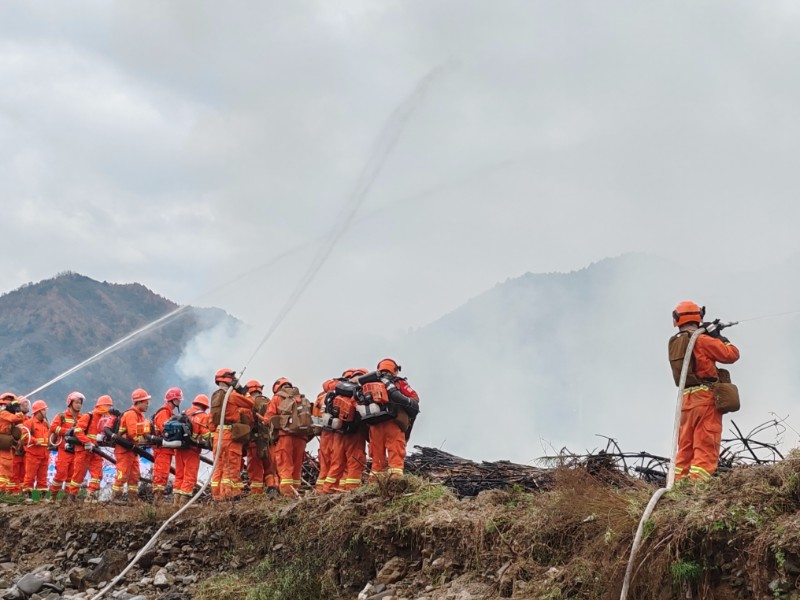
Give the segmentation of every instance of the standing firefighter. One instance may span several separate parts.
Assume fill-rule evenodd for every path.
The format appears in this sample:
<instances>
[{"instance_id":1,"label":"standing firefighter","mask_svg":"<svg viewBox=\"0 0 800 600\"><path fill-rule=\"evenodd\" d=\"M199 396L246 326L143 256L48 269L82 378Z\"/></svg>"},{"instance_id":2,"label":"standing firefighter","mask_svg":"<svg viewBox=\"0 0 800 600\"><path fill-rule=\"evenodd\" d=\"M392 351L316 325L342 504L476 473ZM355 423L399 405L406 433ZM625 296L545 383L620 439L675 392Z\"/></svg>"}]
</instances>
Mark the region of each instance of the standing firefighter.
<instances>
[{"instance_id":1,"label":"standing firefighter","mask_svg":"<svg viewBox=\"0 0 800 600\"><path fill-rule=\"evenodd\" d=\"M268 486L274 485L266 480L270 476L269 439L267 424L264 419L266 413L268 401L263 394L263 383L257 380L251 380L246 383L247 393L253 398L254 406L254 423L250 441L247 446L246 459L246 467L250 484L250 493L256 495L264 494L265 483Z\"/></svg>"},{"instance_id":2,"label":"standing firefighter","mask_svg":"<svg viewBox=\"0 0 800 600\"><path fill-rule=\"evenodd\" d=\"M331 411L335 411L342 426L334 431L331 443L330 457L323 492L330 493L356 489L361 485L363 472L366 466L366 449L367 431L357 410L357 402L355 396L359 388L357 382L359 377L367 374L366 369L348 369L334 385L332 393L327 399Z\"/></svg>"},{"instance_id":3,"label":"standing firefighter","mask_svg":"<svg viewBox=\"0 0 800 600\"><path fill-rule=\"evenodd\" d=\"M234 500L241 496L244 485L241 478L241 470L244 448L249 441L254 403L244 389L239 390L235 388L230 391L224 415L224 425L222 425L222 410L224 399L229 389L235 385L236 375L232 369L222 368L215 375L215 382L220 387L213 394L211 400L211 428L214 433L213 449L215 457L218 447L221 443L221 453L213 471L211 484L212 498L216 500Z\"/></svg>"},{"instance_id":4,"label":"standing firefighter","mask_svg":"<svg viewBox=\"0 0 800 600\"><path fill-rule=\"evenodd\" d=\"M13 493L11 482L13 470L13 461L16 445L21 436L21 430L20 426L24 420L24 416L16 402L16 396L9 392L0 395L0 492L7 493Z\"/></svg>"},{"instance_id":5,"label":"standing firefighter","mask_svg":"<svg viewBox=\"0 0 800 600\"><path fill-rule=\"evenodd\" d=\"M404 472L404 461L406 454L406 443L419 410L418 406L419 398L417 394L404 378L399 377L400 365L392 359L388 358L380 361L375 372L361 377L360 382L364 385L375 379L375 373L379 382L385 386L390 410L394 418L369 425L369 443L372 460L372 479L375 474L387 471L390 476L402 476Z\"/></svg>"},{"instance_id":6,"label":"standing firefighter","mask_svg":"<svg viewBox=\"0 0 800 600\"><path fill-rule=\"evenodd\" d=\"M298 491L302 482L301 477L306 445L312 432L312 405L286 378L279 378L272 386L273 396L268 405L266 417L273 429L278 430L278 440L274 448L279 480L279 490L281 495L291 497L298 496Z\"/></svg>"},{"instance_id":7,"label":"standing firefighter","mask_svg":"<svg viewBox=\"0 0 800 600\"><path fill-rule=\"evenodd\" d=\"M47 405L43 400L36 400L32 406L32 417L25 422L20 442L26 446L25 463L25 473L23 486L24 494L31 499L34 489L42 490L40 494L47 490L47 474L49 459L49 449L48 445L49 427L46 417Z\"/></svg>"},{"instance_id":8,"label":"standing firefighter","mask_svg":"<svg viewBox=\"0 0 800 600\"><path fill-rule=\"evenodd\" d=\"M74 435L78 443L74 445L75 459L72 478L69 488L70 500L77 500L79 491L88 471L90 475L86 498L89 502L96 500L102 478L103 458L97 451L98 435L103 433L106 425L106 419L113 407L112 397L105 395L98 397L94 410L81 416L74 430Z\"/></svg>"},{"instance_id":9,"label":"standing firefighter","mask_svg":"<svg viewBox=\"0 0 800 600\"><path fill-rule=\"evenodd\" d=\"M158 502L162 500L168 483L172 460L175 453L174 448L156 447L153 449L154 461L152 475L152 486L154 501ZM165 393L165 404L157 410L153 417L153 428L156 436L163 436L164 424L173 416L179 412L179 404L183 397L182 390L176 387L172 387Z\"/></svg>"},{"instance_id":10,"label":"standing firefighter","mask_svg":"<svg viewBox=\"0 0 800 600\"><path fill-rule=\"evenodd\" d=\"M22 493L25 474L25 445L19 440L16 444L15 450L13 454L13 463L8 492L17 494ZM24 397L20 397L10 403L12 409L15 405L23 416L24 420L27 420L30 407L30 403L28 399Z\"/></svg>"},{"instance_id":11,"label":"standing firefighter","mask_svg":"<svg viewBox=\"0 0 800 600\"><path fill-rule=\"evenodd\" d=\"M714 387L720 380L721 373L715 363L731 364L739 359L739 350L722 336L719 329L715 329L709 334L701 334L696 340L689 366L683 395L675 473L677 479L707 480L717 470L722 429L722 415L715 403ZM679 303L673 312L673 323L680 331L669 340L669 357L676 385L678 385L682 366L690 337L700 327L706 308L689 301Z\"/></svg>"},{"instance_id":12,"label":"standing firefighter","mask_svg":"<svg viewBox=\"0 0 800 600\"><path fill-rule=\"evenodd\" d=\"M328 380L323 383L322 390L318 395L312 410L312 416L318 418L323 424L319 436L319 443L318 458L319 468L318 477L315 486L316 492L320 494L325 493L325 487L333 456L334 438L334 433L329 423L325 423L324 416L327 412L325 407L326 397L334 388L336 384L337 380ZM328 487L330 488L338 482L334 479Z\"/></svg>"},{"instance_id":13,"label":"standing firefighter","mask_svg":"<svg viewBox=\"0 0 800 600\"><path fill-rule=\"evenodd\" d=\"M176 505L182 505L193 495L198 476L202 447L208 448L210 444L211 433L209 429L209 416L207 412L210 406L208 396L201 394L195 397L190 408L184 412L191 428L191 446L175 449L175 475L173 500Z\"/></svg>"},{"instance_id":14,"label":"standing firefighter","mask_svg":"<svg viewBox=\"0 0 800 600\"><path fill-rule=\"evenodd\" d=\"M62 485L66 485L68 493L72 476L75 454L66 451L66 432L76 426L85 397L80 392L74 391L67 396L66 411L57 415L53 420L50 427L50 442L58 447L56 462L56 473L49 489L53 496L62 489Z\"/></svg>"},{"instance_id":15,"label":"standing firefighter","mask_svg":"<svg viewBox=\"0 0 800 600\"><path fill-rule=\"evenodd\" d=\"M140 476L140 470L139 455L134 451L135 446L148 442L151 436L151 423L145 416L151 397L144 389L138 388L132 392L131 399L133 407L124 412L119 418L119 428L112 438L116 462L117 473L112 488L114 500L121 500L123 495L123 488L127 484L128 499L138 499L138 491Z\"/></svg>"}]
</instances>

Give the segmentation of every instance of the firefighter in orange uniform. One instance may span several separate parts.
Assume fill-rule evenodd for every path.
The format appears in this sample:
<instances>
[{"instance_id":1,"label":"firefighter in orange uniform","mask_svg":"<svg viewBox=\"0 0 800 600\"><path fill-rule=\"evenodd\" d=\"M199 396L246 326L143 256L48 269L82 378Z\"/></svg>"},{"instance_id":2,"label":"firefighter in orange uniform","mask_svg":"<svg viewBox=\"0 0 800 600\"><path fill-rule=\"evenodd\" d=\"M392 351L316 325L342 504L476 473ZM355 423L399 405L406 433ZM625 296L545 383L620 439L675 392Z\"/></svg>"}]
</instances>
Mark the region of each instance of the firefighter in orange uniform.
<instances>
[{"instance_id":1,"label":"firefighter in orange uniform","mask_svg":"<svg viewBox=\"0 0 800 600\"><path fill-rule=\"evenodd\" d=\"M715 363L732 364L739 359L739 350L717 329L710 334L701 334L696 340L683 395L675 473L677 479L708 480L716 470L718 465L722 428L722 414L716 409L713 392L710 385L718 380L718 370ZM706 309L690 301L683 301L673 310L673 323L680 331L670 339L669 346L671 363L680 346L685 350L689 337L700 327Z\"/></svg>"},{"instance_id":2,"label":"firefighter in orange uniform","mask_svg":"<svg viewBox=\"0 0 800 600\"><path fill-rule=\"evenodd\" d=\"M10 481L12 476L14 451L21 431L19 427L24 420L24 416L20 410L13 393L5 392L0 397L0 493L11 493Z\"/></svg>"},{"instance_id":3,"label":"firefighter in orange uniform","mask_svg":"<svg viewBox=\"0 0 800 600\"><path fill-rule=\"evenodd\" d=\"M306 435L292 434L283 430L278 431L278 440L274 448L275 457L279 480L279 491L281 495L289 497L298 497L301 483L302 469L305 456L305 449L308 439ZM289 390L297 391L287 379L279 378L272 386L273 396L268 405L266 415L267 422L271 422L272 418L281 415L280 406L281 402L286 399Z\"/></svg>"},{"instance_id":4,"label":"firefighter in orange uniform","mask_svg":"<svg viewBox=\"0 0 800 600\"><path fill-rule=\"evenodd\" d=\"M145 416L151 397L144 389L138 388L132 392L131 399L133 407L124 412L119 418L119 427L111 441L115 444L114 449L117 471L112 489L114 500L121 500L124 487L127 483L128 500L138 499L138 491L140 475L140 469L139 456L131 449L125 448L124 445L140 445L149 441L152 432L151 423Z\"/></svg>"},{"instance_id":5,"label":"firefighter in orange uniform","mask_svg":"<svg viewBox=\"0 0 800 600\"><path fill-rule=\"evenodd\" d=\"M198 476L201 453L201 446L210 447L211 435L209 428L209 416L206 412L209 408L209 400L206 395L200 394L195 397L190 408L185 411L185 415L191 424L193 445L175 450L175 479L173 487L174 492L173 499L175 504L182 505L193 495Z\"/></svg>"},{"instance_id":6,"label":"firefighter in orange uniform","mask_svg":"<svg viewBox=\"0 0 800 600\"><path fill-rule=\"evenodd\" d=\"M32 417L25 421L23 431L20 442L26 446L25 463L25 472L23 488L25 496L32 498L33 489L47 490L47 474L49 459L48 439L49 435L49 425L46 418L47 405L43 400L36 400L32 406Z\"/></svg>"},{"instance_id":7,"label":"firefighter in orange uniform","mask_svg":"<svg viewBox=\"0 0 800 600\"><path fill-rule=\"evenodd\" d=\"M80 443L75 445L75 459L72 478L69 488L70 500L76 501L80 488L88 472L90 476L87 492L86 501L96 501L102 479L103 457L94 452L98 442L98 434L103 433L105 424L104 420L113 406L112 398L107 395L103 395L98 398L93 411L83 414L79 419L74 431L74 435Z\"/></svg>"},{"instance_id":8,"label":"firefighter in orange uniform","mask_svg":"<svg viewBox=\"0 0 800 600\"><path fill-rule=\"evenodd\" d=\"M158 502L162 500L169 478L172 459L175 453L174 448L155 447L153 450L154 460L152 474L152 486L154 501ZM179 404L183 397L182 390L176 387L172 387L165 393L165 404L157 410L153 417L153 427L155 436L163 436L163 426L171 417L179 412Z\"/></svg>"},{"instance_id":9,"label":"firefighter in orange uniform","mask_svg":"<svg viewBox=\"0 0 800 600\"><path fill-rule=\"evenodd\" d=\"M57 415L53 420L50 427L50 440L53 444L58 446L55 475L50 487L50 491L53 496L62 489L62 485L66 486L68 493L72 475L75 455L65 451L65 437L67 432L76 426L85 397L80 392L74 391L67 396L67 404L66 411Z\"/></svg>"},{"instance_id":10,"label":"firefighter in orange uniform","mask_svg":"<svg viewBox=\"0 0 800 600\"><path fill-rule=\"evenodd\" d=\"M404 471L404 461L406 454L406 442L419 410L418 406L419 398L417 394L404 378L398 376L401 369L400 365L392 359L388 358L380 361L377 367L377 372L386 383L390 407L395 417L369 426L369 436L370 454L372 458L372 468L371 479L378 473L386 471L392 476L402 476Z\"/></svg>"},{"instance_id":11,"label":"firefighter in orange uniform","mask_svg":"<svg viewBox=\"0 0 800 600\"><path fill-rule=\"evenodd\" d=\"M319 494L325 493L324 488L331 462L334 438L334 431L329 427L323 427L319 437L319 446L318 455L319 471L317 480L315 486L315 491ZM337 380L329 380L323 383L323 390L317 397L313 409L313 416L321 419L325 413L325 400L328 393L333 390Z\"/></svg>"},{"instance_id":12,"label":"firefighter in orange uniform","mask_svg":"<svg viewBox=\"0 0 800 600\"><path fill-rule=\"evenodd\" d=\"M250 442L247 444L246 461L246 468L250 485L250 494L259 495L264 494L266 479L270 469L269 452L268 446L269 442L266 424L257 416L264 417L268 402L263 395L263 383L257 380L251 380L246 383L247 393L253 398L255 415L253 420L254 424Z\"/></svg>"},{"instance_id":13,"label":"firefighter in orange uniform","mask_svg":"<svg viewBox=\"0 0 800 600\"><path fill-rule=\"evenodd\" d=\"M13 463L8 492L17 494L22 493L25 474L25 461L26 447L20 440L17 444L13 456ZM22 414L25 420L27 420L30 407L30 403L28 399L24 397L19 397L15 402Z\"/></svg>"},{"instance_id":14,"label":"firefighter in orange uniform","mask_svg":"<svg viewBox=\"0 0 800 600\"><path fill-rule=\"evenodd\" d=\"M244 389L238 390L234 388L230 392L224 416L224 425L222 425L222 405L230 387L235 386L236 374L232 369L222 368L215 375L215 381L219 387L211 397L211 428L214 433L213 450L215 456L221 443L221 453L213 471L211 485L213 500L234 500L241 496L244 485L241 479L241 469L244 447L249 438L245 433L252 424L252 418L254 403Z\"/></svg>"},{"instance_id":15,"label":"firefighter in orange uniform","mask_svg":"<svg viewBox=\"0 0 800 600\"><path fill-rule=\"evenodd\" d=\"M331 454L331 460L323 490L326 493L351 490L358 488L361 484L363 472L366 465L366 432L365 427L361 422L356 412L353 421L342 424L342 428L333 434ZM344 372L340 381L357 382L359 377L367 373L366 369L351 369Z\"/></svg>"}]
</instances>

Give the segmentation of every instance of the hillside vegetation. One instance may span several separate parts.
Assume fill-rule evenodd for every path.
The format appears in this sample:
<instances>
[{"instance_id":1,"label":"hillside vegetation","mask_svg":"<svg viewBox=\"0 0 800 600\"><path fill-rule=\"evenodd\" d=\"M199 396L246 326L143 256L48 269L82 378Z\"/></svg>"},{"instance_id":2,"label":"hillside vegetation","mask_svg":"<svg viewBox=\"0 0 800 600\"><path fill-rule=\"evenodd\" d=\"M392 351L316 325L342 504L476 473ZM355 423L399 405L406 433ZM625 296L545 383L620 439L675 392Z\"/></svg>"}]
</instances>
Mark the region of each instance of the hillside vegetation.
<instances>
[{"instance_id":1,"label":"hillside vegetation","mask_svg":"<svg viewBox=\"0 0 800 600\"><path fill-rule=\"evenodd\" d=\"M558 469L553 490L533 494L514 489L489 491L459 500L446 488L418 478L369 485L353 493L334 496L308 496L296 501L250 498L238 503L194 507L172 527L142 567L131 571L120 592L167 599L303 600L360 598L450 600L513 598L610 600L618 598L633 534L653 488L615 472L589 472L579 469ZM665 496L648 523L630 598L638 600L798 598L800 567L800 456L794 455L778 465L740 468L702 485L686 484ZM0 508L8 537L18 542L5 547L6 582L45 564L55 582L67 588L63 597L81 597L81 588L98 588L124 566L125 558L142 545L173 508L129 507L86 505L68 513L41 505L19 505Z\"/></svg>"}]
</instances>

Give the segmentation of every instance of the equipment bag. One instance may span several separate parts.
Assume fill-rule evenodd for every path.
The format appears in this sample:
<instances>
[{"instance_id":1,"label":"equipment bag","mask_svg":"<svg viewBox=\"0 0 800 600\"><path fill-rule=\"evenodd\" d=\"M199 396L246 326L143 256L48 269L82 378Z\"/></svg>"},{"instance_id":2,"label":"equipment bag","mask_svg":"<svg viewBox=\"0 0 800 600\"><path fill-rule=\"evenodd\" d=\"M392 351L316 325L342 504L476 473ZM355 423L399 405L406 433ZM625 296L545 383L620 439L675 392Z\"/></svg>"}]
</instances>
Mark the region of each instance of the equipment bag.
<instances>
[{"instance_id":1,"label":"equipment bag","mask_svg":"<svg viewBox=\"0 0 800 600\"><path fill-rule=\"evenodd\" d=\"M162 433L163 439L162 446L167 448L188 446L192 435L192 426L190 420L184 412L182 414L173 416L164 423Z\"/></svg>"},{"instance_id":2,"label":"equipment bag","mask_svg":"<svg viewBox=\"0 0 800 600\"><path fill-rule=\"evenodd\" d=\"M718 369L718 381L712 385L716 409L722 414L739 411L740 407L740 399L737 386L731 382L730 372L725 369Z\"/></svg>"},{"instance_id":3,"label":"equipment bag","mask_svg":"<svg viewBox=\"0 0 800 600\"><path fill-rule=\"evenodd\" d=\"M389 395L385 384L381 382L377 382L373 383L367 383L362 386L362 394L364 398L364 404L368 405L374 403L380 405L386 405L389 401Z\"/></svg>"},{"instance_id":4,"label":"equipment bag","mask_svg":"<svg viewBox=\"0 0 800 600\"><path fill-rule=\"evenodd\" d=\"M271 424L275 429L279 429L294 435L313 435L312 404L304 395L300 394L299 389L295 387L284 387L276 393L280 398L278 405L278 414L272 417Z\"/></svg>"},{"instance_id":5,"label":"equipment bag","mask_svg":"<svg viewBox=\"0 0 800 600\"><path fill-rule=\"evenodd\" d=\"M211 421L214 426L219 426L222 419L222 407L226 392L222 389L218 389L213 393L211 398L210 415Z\"/></svg>"},{"instance_id":6,"label":"equipment bag","mask_svg":"<svg viewBox=\"0 0 800 600\"><path fill-rule=\"evenodd\" d=\"M669 339L668 348L669 359L675 385L679 386L682 368L691 335L685 332L680 332ZM693 387L704 383L694 375L695 359L692 354L687 372L685 387Z\"/></svg>"},{"instance_id":7,"label":"equipment bag","mask_svg":"<svg viewBox=\"0 0 800 600\"><path fill-rule=\"evenodd\" d=\"M251 429L250 425L243 423L235 423L231 425L231 431L232 441L236 443L244 443L249 442L250 437Z\"/></svg>"},{"instance_id":8,"label":"equipment bag","mask_svg":"<svg viewBox=\"0 0 800 600\"><path fill-rule=\"evenodd\" d=\"M354 398L342 396L336 396L333 400L334 413L342 422L347 423L351 422L355 419L355 415L357 412L357 404Z\"/></svg>"},{"instance_id":9,"label":"equipment bag","mask_svg":"<svg viewBox=\"0 0 800 600\"><path fill-rule=\"evenodd\" d=\"M12 448L15 442L14 437L10 434L0 434L0 450L4 451Z\"/></svg>"}]
</instances>

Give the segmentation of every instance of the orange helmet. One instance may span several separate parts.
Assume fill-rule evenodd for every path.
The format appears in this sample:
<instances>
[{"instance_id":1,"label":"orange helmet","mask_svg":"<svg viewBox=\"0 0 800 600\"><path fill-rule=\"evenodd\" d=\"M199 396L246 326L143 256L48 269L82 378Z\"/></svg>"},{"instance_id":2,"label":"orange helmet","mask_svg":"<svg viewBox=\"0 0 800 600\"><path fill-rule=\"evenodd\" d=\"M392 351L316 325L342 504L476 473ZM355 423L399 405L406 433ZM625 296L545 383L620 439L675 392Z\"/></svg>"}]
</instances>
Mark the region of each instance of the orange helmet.
<instances>
[{"instance_id":1,"label":"orange helmet","mask_svg":"<svg viewBox=\"0 0 800 600\"><path fill-rule=\"evenodd\" d=\"M233 384L236 377L236 372L228 368L222 368L217 371L215 375L215 383L219 384L221 382L229 384Z\"/></svg>"},{"instance_id":2,"label":"orange helmet","mask_svg":"<svg viewBox=\"0 0 800 600\"><path fill-rule=\"evenodd\" d=\"M389 371L395 375L401 371L401 366L397 362L390 358L385 358L378 363L377 368L378 371Z\"/></svg>"},{"instance_id":3,"label":"orange helmet","mask_svg":"<svg viewBox=\"0 0 800 600\"><path fill-rule=\"evenodd\" d=\"M82 402L85 401L85 396L81 393L77 391L72 391L67 397L67 409L71 406L74 401L79 400Z\"/></svg>"},{"instance_id":4,"label":"orange helmet","mask_svg":"<svg viewBox=\"0 0 800 600\"><path fill-rule=\"evenodd\" d=\"M101 395L97 400L95 407L95 409L103 407L107 407L109 408L113 407L113 403L112 398L108 395Z\"/></svg>"},{"instance_id":5,"label":"orange helmet","mask_svg":"<svg viewBox=\"0 0 800 600\"><path fill-rule=\"evenodd\" d=\"M0 406L4 406L8 404L16 399L16 397L14 394L9 392L6 392L0 395Z\"/></svg>"},{"instance_id":6,"label":"orange helmet","mask_svg":"<svg viewBox=\"0 0 800 600\"><path fill-rule=\"evenodd\" d=\"M337 382L337 380L331 379L326 381L323 384L323 389L325 392L329 392L334 390L336 386Z\"/></svg>"},{"instance_id":7,"label":"orange helmet","mask_svg":"<svg viewBox=\"0 0 800 600\"><path fill-rule=\"evenodd\" d=\"M683 301L677 305L672 314L674 326L678 327L690 323L701 323L706 313L705 307L701 307L692 301Z\"/></svg>"},{"instance_id":8,"label":"orange helmet","mask_svg":"<svg viewBox=\"0 0 800 600\"><path fill-rule=\"evenodd\" d=\"M43 400L38 400L33 403L31 409L34 414L39 411L41 410L45 410L45 412L48 408L46 404Z\"/></svg>"},{"instance_id":9,"label":"orange helmet","mask_svg":"<svg viewBox=\"0 0 800 600\"><path fill-rule=\"evenodd\" d=\"M165 394L165 401L170 402L168 401L177 400L179 401L183 399L183 394L181 389L176 387L171 387L173 388L169 388Z\"/></svg>"},{"instance_id":10,"label":"orange helmet","mask_svg":"<svg viewBox=\"0 0 800 600\"><path fill-rule=\"evenodd\" d=\"M359 376L367 374L367 369L363 369L359 368L358 369L354 369L352 372L352 377Z\"/></svg>"},{"instance_id":11,"label":"orange helmet","mask_svg":"<svg viewBox=\"0 0 800 600\"><path fill-rule=\"evenodd\" d=\"M278 390L285 386L292 386L291 382L285 378L280 378L275 381L272 388L273 393L277 393Z\"/></svg>"},{"instance_id":12,"label":"orange helmet","mask_svg":"<svg viewBox=\"0 0 800 600\"><path fill-rule=\"evenodd\" d=\"M246 386L248 393L259 392L263 391L264 384L257 380L251 380L246 383Z\"/></svg>"},{"instance_id":13,"label":"orange helmet","mask_svg":"<svg viewBox=\"0 0 800 600\"><path fill-rule=\"evenodd\" d=\"M142 388L137 388L132 392L131 396L131 400L133 404L144 401L150 400L151 396Z\"/></svg>"},{"instance_id":14,"label":"orange helmet","mask_svg":"<svg viewBox=\"0 0 800 600\"><path fill-rule=\"evenodd\" d=\"M191 404L199 406L206 410L210 407L209 398L203 394L198 394L195 398Z\"/></svg>"}]
</instances>

